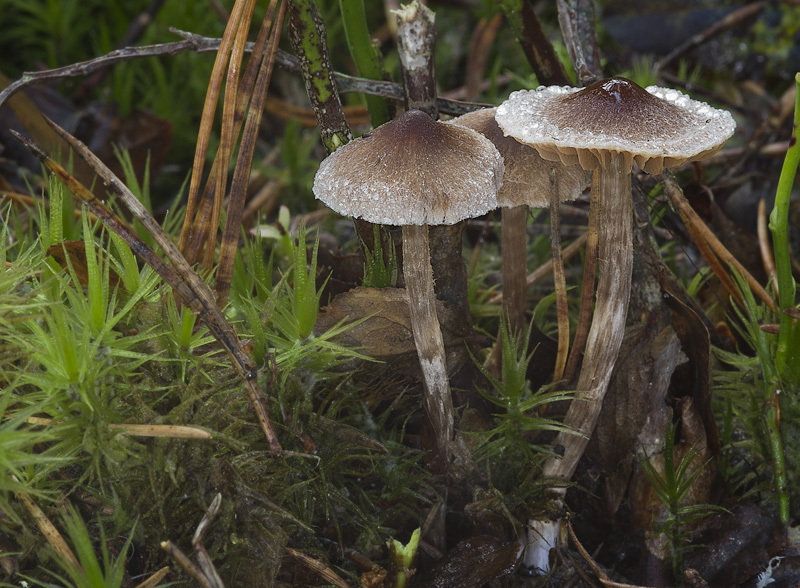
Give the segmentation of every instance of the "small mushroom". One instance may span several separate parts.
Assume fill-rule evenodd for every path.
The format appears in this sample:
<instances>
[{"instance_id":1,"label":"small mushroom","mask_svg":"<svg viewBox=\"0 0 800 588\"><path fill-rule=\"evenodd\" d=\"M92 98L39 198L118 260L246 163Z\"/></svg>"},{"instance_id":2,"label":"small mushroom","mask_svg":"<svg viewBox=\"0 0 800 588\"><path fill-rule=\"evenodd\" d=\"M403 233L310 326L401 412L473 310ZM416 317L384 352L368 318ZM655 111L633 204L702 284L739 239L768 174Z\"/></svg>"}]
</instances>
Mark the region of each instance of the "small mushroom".
<instances>
[{"instance_id":1,"label":"small mushroom","mask_svg":"<svg viewBox=\"0 0 800 588\"><path fill-rule=\"evenodd\" d=\"M446 368L444 344L435 308L435 299L428 241L428 225L451 224L486 213L497 206L496 194L502 183L503 161L498 151L488 139L469 129L436 121L420 110L411 110L338 149L322 162L315 178L313 189L315 196L337 212L380 224L401 225L403 238L403 269L409 300L412 329L425 383L424 406L436 437L437 450L446 463L449 454L448 445L453 436L453 409Z\"/></svg>"},{"instance_id":2,"label":"small mushroom","mask_svg":"<svg viewBox=\"0 0 800 588\"><path fill-rule=\"evenodd\" d=\"M656 87L642 88L625 78L609 78L582 89L567 87L541 87L536 90L515 92L497 109L496 120L505 133L535 148L544 158L593 170L592 201L599 234L599 273L595 308L577 388L580 395L570 406L564 422L574 432L558 434L555 444L564 448L563 458L547 458L543 473L544 477L565 481L571 477L594 429L623 336L629 298L632 263L632 223L631 172L634 161L646 173L660 173L662 169L709 157L732 135L735 125L730 113L691 99L679 91ZM526 564L546 568L547 557L534 547L526 552ZM540 535L528 533L534 544Z\"/></svg>"},{"instance_id":3,"label":"small mushroom","mask_svg":"<svg viewBox=\"0 0 800 588\"><path fill-rule=\"evenodd\" d=\"M451 122L477 130L494 143L504 160L505 168L502 186L497 196L498 204L501 208L502 232L503 282L503 305L507 312L512 331L523 332L525 327L525 302L527 286L526 241L526 225L528 207L549 208L551 212L551 240L554 249L560 249L560 225L558 221L558 203L576 199L588 184L591 173L575 165L567 166L543 159L535 149L512 138L505 136L495 120L496 108L488 108L469 113L456 118ZM559 316L567 319L565 283L559 288L559 276L563 278L563 263L554 265L554 273L560 309ZM559 320L559 358L565 358L569 339L569 325ZM564 361L558 360L553 379L560 379ZM554 251L554 259L561 260L560 251Z\"/></svg>"}]
</instances>

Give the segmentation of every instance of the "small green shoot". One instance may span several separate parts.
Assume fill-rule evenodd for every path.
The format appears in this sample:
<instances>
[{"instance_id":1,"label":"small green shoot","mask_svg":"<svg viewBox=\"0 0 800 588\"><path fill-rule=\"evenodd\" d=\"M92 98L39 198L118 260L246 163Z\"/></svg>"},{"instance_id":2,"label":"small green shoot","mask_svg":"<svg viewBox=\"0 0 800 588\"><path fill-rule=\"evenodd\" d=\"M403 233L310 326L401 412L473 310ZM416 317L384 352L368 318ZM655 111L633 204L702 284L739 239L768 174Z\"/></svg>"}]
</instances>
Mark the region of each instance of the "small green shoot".
<instances>
[{"instance_id":1,"label":"small green shoot","mask_svg":"<svg viewBox=\"0 0 800 588\"><path fill-rule=\"evenodd\" d=\"M390 552L390 568L396 569L395 586L398 588L405 588L409 579L414 571L412 567L417 553L420 537L421 529L417 528L412 534L408 543L405 545L393 538L386 542Z\"/></svg>"},{"instance_id":2,"label":"small green shoot","mask_svg":"<svg viewBox=\"0 0 800 588\"><path fill-rule=\"evenodd\" d=\"M795 394L800 393L800 323L785 311L796 310L796 286L792 273L789 237L789 212L791 196L798 164L800 164L800 125L800 72L795 77L795 106L793 130L779 180L774 207L770 215L769 224L773 237L774 258L778 284L779 307L782 311L778 318L780 325L776 357L777 367L784 390Z\"/></svg>"},{"instance_id":3,"label":"small green shoot","mask_svg":"<svg viewBox=\"0 0 800 588\"><path fill-rule=\"evenodd\" d=\"M381 243L380 228L378 224L373 225L374 239L374 250L370 252L365 243L362 242L365 258L364 276L362 282L362 286L377 288L396 287L398 270L397 263L397 258L394 243L390 240L390 248L388 260L384 260L383 249Z\"/></svg>"},{"instance_id":4,"label":"small green shoot","mask_svg":"<svg viewBox=\"0 0 800 588\"><path fill-rule=\"evenodd\" d=\"M780 520L788 525L790 517L789 492L783 443L779 422L779 406L782 387L779 364L778 342L774 336L765 332L760 328L767 318L767 310L764 304L757 304L753 294L745 279L732 268L731 272L737 284L744 306L744 312L736 305L732 305L740 321L736 326L742 336L755 350L761 369L761 380L756 384L763 387L764 395L761 403L755 405L760 420L762 432L768 441L769 449L773 467L773 476Z\"/></svg>"},{"instance_id":5,"label":"small green shoot","mask_svg":"<svg viewBox=\"0 0 800 588\"><path fill-rule=\"evenodd\" d=\"M689 491L697 478L709 464L710 460L706 461L692 471L689 469L699 455L699 450L692 447L676 467L673 453L677 424L670 424L665 435L664 460L663 476L650 456L644 454L640 459L641 466L648 480L659 499L666 508L667 514L664 519L655 523L656 532L664 534L667 540L673 571L674 581L680 586L684 586L684 556L692 548L687 533L688 526L716 512L728 512L723 507L707 504L684 504Z\"/></svg>"},{"instance_id":6,"label":"small green shoot","mask_svg":"<svg viewBox=\"0 0 800 588\"><path fill-rule=\"evenodd\" d=\"M528 462L535 461L537 455L547 454L549 450L544 446L533 444L528 437L532 433L539 431L564 431L563 423L539 416L536 410L548 403L572 399L573 393L564 391L555 391L550 388L542 388L535 392L531 392L526 375L528 366L533 356L533 352L528 353L528 344L533 323L532 321L523 335L511 332L507 317L501 322L500 342L502 350L501 379L496 378L473 357L473 361L494 388L494 394L481 390L482 396L502 411L494 415L496 426L487 432L479 447L478 458L485 459L514 452L520 452Z\"/></svg>"}]
</instances>

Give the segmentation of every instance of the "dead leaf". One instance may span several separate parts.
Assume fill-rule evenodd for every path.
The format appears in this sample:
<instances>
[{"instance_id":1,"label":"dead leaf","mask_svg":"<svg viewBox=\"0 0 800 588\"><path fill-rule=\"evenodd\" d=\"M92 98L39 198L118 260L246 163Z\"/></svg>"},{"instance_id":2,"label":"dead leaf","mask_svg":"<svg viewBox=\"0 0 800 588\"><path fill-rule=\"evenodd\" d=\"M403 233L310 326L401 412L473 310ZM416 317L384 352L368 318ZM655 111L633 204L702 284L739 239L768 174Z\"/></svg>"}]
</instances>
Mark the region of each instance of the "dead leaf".
<instances>
[{"instance_id":1,"label":"dead leaf","mask_svg":"<svg viewBox=\"0 0 800 588\"><path fill-rule=\"evenodd\" d=\"M489 581L494 580L512 572L516 567L520 546L516 542L506 543L493 536L476 536L458 543L446 556L435 565L431 573L432 578L422 585L428 588L479 588Z\"/></svg>"},{"instance_id":2,"label":"dead leaf","mask_svg":"<svg viewBox=\"0 0 800 588\"><path fill-rule=\"evenodd\" d=\"M735 587L748 578L753 578L763 571L772 557L781 553L786 541L786 532L775 517L771 516L754 505L745 503L730 508L731 513L722 513L711 517L702 532L693 538L694 543L702 546L687 559L686 565L697 570L713 587ZM780 586L795 586L799 583L781 583ZM797 581L798 576L797 572L793 572Z\"/></svg>"},{"instance_id":3,"label":"dead leaf","mask_svg":"<svg viewBox=\"0 0 800 588\"><path fill-rule=\"evenodd\" d=\"M620 352L615 375L611 381L589 449L589 455L598 462L605 472L606 505L609 515L613 516L624 498L632 474L635 457L644 449L649 455L663 450L664 434L672 417L666 401L671 377L677 366L686 360L680 349L680 343L673 329L668 327L659 332L654 322L631 327L627 332ZM642 514L645 519L649 518L649 510Z\"/></svg>"},{"instance_id":4,"label":"dead leaf","mask_svg":"<svg viewBox=\"0 0 800 588\"><path fill-rule=\"evenodd\" d=\"M64 241L48 247L47 254L52 256L62 269L69 271L70 264L81 285L85 287L88 283L88 268L84 241ZM116 272L111 268L109 268L109 285L113 288L120 284L120 279Z\"/></svg>"},{"instance_id":5,"label":"dead leaf","mask_svg":"<svg viewBox=\"0 0 800 588\"><path fill-rule=\"evenodd\" d=\"M337 337L337 341L347 346L361 349L364 354L386 363L395 368L400 365L418 372L416 349L411 328L407 294L404 289L388 288L383 289L358 287L336 296L329 305L321 310L315 328L316 333L324 333L343 320L348 324L364 319ZM437 313L440 318L445 346L448 353L448 371L452 373L458 366L450 363L455 351L462 352L466 339L447 329L447 324L454 324L451 318L453 312L448 304L437 300ZM377 364L376 370L384 369Z\"/></svg>"}]
</instances>

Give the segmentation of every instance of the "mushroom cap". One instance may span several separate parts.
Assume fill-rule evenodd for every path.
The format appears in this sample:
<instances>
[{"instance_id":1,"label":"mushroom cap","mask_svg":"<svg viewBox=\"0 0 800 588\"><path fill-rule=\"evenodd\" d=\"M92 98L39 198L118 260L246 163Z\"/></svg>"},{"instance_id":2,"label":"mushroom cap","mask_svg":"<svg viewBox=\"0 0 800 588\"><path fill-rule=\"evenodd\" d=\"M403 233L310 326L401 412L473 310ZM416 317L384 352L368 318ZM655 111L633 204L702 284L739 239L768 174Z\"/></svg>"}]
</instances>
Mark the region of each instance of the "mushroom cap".
<instances>
[{"instance_id":1,"label":"mushroom cap","mask_svg":"<svg viewBox=\"0 0 800 588\"><path fill-rule=\"evenodd\" d=\"M565 164L579 164L586 169L605 167L617 156L622 156L626 167L630 169L634 160L646 173L659 173L665 168L709 157L733 134L735 123L730 113L695 100L676 90L652 86L644 89L627 79L618 77L600 81L583 89L553 86L512 93L507 101L499 106L496 116L497 122L506 134L536 148L544 159L558 160Z\"/></svg>"},{"instance_id":2,"label":"mushroom cap","mask_svg":"<svg viewBox=\"0 0 800 588\"><path fill-rule=\"evenodd\" d=\"M448 122L468 127L480 133L491 141L502 155L505 166L502 186L497 195L498 205L502 207L513 207L525 205L538 208L548 208L553 188L551 179L554 169L557 174L555 188L560 202L576 200L590 181L590 173L575 164L567 166L543 159L535 149L505 135L495 120L496 107L470 112Z\"/></svg>"},{"instance_id":3,"label":"mushroom cap","mask_svg":"<svg viewBox=\"0 0 800 588\"><path fill-rule=\"evenodd\" d=\"M322 162L314 180L313 190L315 197L340 214L361 218L374 223L397 225L452 224L464 219L481 215L497 207L496 193L502 184L503 161L498 151L490 141L473 130L436 121L421 111L412 110L339 148Z\"/></svg>"}]
</instances>

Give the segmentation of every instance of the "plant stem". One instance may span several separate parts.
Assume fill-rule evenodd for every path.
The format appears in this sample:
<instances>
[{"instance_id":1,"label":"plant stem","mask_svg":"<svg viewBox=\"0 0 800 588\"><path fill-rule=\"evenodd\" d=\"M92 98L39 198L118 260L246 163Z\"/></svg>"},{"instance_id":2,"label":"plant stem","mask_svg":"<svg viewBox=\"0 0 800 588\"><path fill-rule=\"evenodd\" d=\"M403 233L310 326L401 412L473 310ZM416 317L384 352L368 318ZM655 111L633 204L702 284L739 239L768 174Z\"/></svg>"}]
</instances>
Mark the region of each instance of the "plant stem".
<instances>
[{"instance_id":1,"label":"plant stem","mask_svg":"<svg viewBox=\"0 0 800 588\"><path fill-rule=\"evenodd\" d=\"M381 56L376 47L372 42L367 24L363 0L339 0L345 34L350 52L360 77L376 80L383 79L383 69ZM377 127L391 119L388 101L378 96L366 95L365 97L372 126Z\"/></svg>"},{"instance_id":2,"label":"plant stem","mask_svg":"<svg viewBox=\"0 0 800 588\"><path fill-rule=\"evenodd\" d=\"M552 190L550 206L550 221L551 249L553 261L553 276L556 295L556 302L558 333L558 345L553 377L553 382L561 381L564 372L569 346L569 318L566 281L561 243L560 210L556 190Z\"/></svg>"},{"instance_id":3,"label":"plant stem","mask_svg":"<svg viewBox=\"0 0 800 588\"><path fill-rule=\"evenodd\" d=\"M352 136L349 126L345 118L335 81L328 49L326 30L318 9L312 0L288 0L290 19L290 39L293 49L299 59L307 92L315 114L323 143L329 153L351 140Z\"/></svg>"},{"instance_id":4,"label":"plant stem","mask_svg":"<svg viewBox=\"0 0 800 588\"><path fill-rule=\"evenodd\" d=\"M446 468L448 453L448 445L453 436L454 424L453 407L446 367L444 343L436 310L436 300L433 284L433 273L431 265L427 226L406 225L402 228L404 258L403 271L408 294L411 324L425 385L424 406L436 440L436 448Z\"/></svg>"},{"instance_id":5,"label":"plant stem","mask_svg":"<svg viewBox=\"0 0 800 588\"><path fill-rule=\"evenodd\" d=\"M497 0L507 20L523 50L528 61L537 77L539 84L546 85L570 85L571 81L558 58L552 45L543 30L540 22L534 11L532 3L528 0Z\"/></svg>"},{"instance_id":6,"label":"plant stem","mask_svg":"<svg viewBox=\"0 0 800 588\"><path fill-rule=\"evenodd\" d=\"M527 285L526 280L527 267L526 260L526 223L528 211L528 206L501 207L501 222L502 226L501 241L503 272L503 309L508 315L510 330L514 335L524 333L526 324L525 315L525 305Z\"/></svg>"},{"instance_id":7,"label":"plant stem","mask_svg":"<svg viewBox=\"0 0 800 588\"><path fill-rule=\"evenodd\" d=\"M778 503L779 517L782 524L788 525L790 521L789 496L789 490L786 470L784 449L779 424L779 403L780 385L775 377L772 381L768 381L766 387L767 398L766 425L774 474L774 480Z\"/></svg>"},{"instance_id":8,"label":"plant stem","mask_svg":"<svg viewBox=\"0 0 800 588\"><path fill-rule=\"evenodd\" d=\"M800 72L795 76L795 109L792 134L777 187L775 204L770 216L770 229L772 233L775 265L777 271L779 304L780 310L794 307L796 287L792 274L789 246L789 210L791 193L800 157L800 145L798 141L798 128L800 124ZM800 329L792 318L782 311L779 318L780 324L778 346L776 356L777 367L784 386L794 391L800 387L800 369L796 366L800 359L797 354L800 349Z\"/></svg>"},{"instance_id":9,"label":"plant stem","mask_svg":"<svg viewBox=\"0 0 800 588\"><path fill-rule=\"evenodd\" d=\"M395 11L398 28L398 51L402 67L402 71L406 110L419 109L435 119L439 119L434 70L434 62L436 35L435 24L435 13L417 0Z\"/></svg>"}]
</instances>

